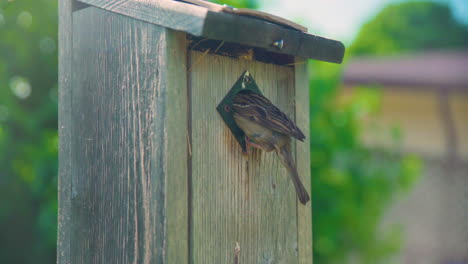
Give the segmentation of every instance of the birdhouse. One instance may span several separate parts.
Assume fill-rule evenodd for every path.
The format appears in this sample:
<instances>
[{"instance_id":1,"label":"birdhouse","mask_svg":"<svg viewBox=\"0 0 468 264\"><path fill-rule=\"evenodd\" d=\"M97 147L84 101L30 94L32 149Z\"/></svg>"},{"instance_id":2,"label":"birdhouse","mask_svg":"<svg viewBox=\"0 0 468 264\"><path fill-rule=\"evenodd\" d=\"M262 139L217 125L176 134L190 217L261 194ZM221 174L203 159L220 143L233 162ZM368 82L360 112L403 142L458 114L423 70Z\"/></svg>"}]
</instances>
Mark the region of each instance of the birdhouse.
<instances>
[{"instance_id":1,"label":"birdhouse","mask_svg":"<svg viewBox=\"0 0 468 264\"><path fill-rule=\"evenodd\" d=\"M341 63L345 47L340 42L309 34L307 29L288 20L260 12L217 5L199 0L61 0L60 4L59 95L59 222L58 263L289 263L312 263L311 203L302 204L297 200L291 179L275 153L256 149L249 154L243 154L242 134L229 119L231 96L246 85L266 97L292 120L306 136L305 142L292 140L292 155L302 182L310 194L309 115L309 94L306 58Z\"/></svg>"}]
</instances>

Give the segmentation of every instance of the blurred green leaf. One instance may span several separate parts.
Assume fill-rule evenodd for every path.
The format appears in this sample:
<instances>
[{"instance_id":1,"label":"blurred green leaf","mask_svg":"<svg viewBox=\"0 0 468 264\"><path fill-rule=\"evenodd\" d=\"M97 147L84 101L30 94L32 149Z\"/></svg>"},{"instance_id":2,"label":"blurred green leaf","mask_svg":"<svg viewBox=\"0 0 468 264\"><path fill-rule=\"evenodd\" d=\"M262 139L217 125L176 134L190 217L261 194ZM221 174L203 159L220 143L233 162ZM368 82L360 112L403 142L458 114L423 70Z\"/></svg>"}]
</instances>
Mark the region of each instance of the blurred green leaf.
<instances>
[{"instance_id":1,"label":"blurred green leaf","mask_svg":"<svg viewBox=\"0 0 468 264\"><path fill-rule=\"evenodd\" d=\"M0 238L0 263L53 263L55 259L55 250L57 202L57 154L58 150L57 117L57 0L52 0L0 1L0 227L2 231ZM411 155L402 155L396 150L373 150L365 148L359 140L362 131L361 116L369 114L378 114L381 95L379 87L362 87L356 90L349 105L337 106L336 99L339 93L342 66L314 61L311 65L310 97L311 103L311 153L314 253L314 263L380 263L390 260L402 245L402 229L397 226L385 231L378 230L384 213L398 193L410 190L422 172L422 162L418 157ZM456 48L468 46L466 26L456 23L446 5L430 2L414 2L391 4L364 26L353 44L347 51L347 60L351 55L378 54L390 54L398 52L439 48ZM254 0L227 1L214 1L240 8L257 8L258 2ZM397 141L404 132L396 128L387 133Z\"/></svg>"},{"instance_id":2,"label":"blurred green leaf","mask_svg":"<svg viewBox=\"0 0 468 264\"><path fill-rule=\"evenodd\" d=\"M57 0L20 1L0 1L0 177L0 227L3 231L0 237L0 263L53 263L55 259L57 216L56 208L57 186L57 100L52 100L49 94L56 93L57 81Z\"/></svg>"},{"instance_id":3,"label":"blurred green leaf","mask_svg":"<svg viewBox=\"0 0 468 264\"><path fill-rule=\"evenodd\" d=\"M447 5L443 3L424 1L412 1L408 2L391 4L386 7L374 18L364 25L354 42L348 50L348 55L389 54L419 50L417 51L436 49L449 49L466 48L468 45L468 30L467 26L459 23L453 16L451 11Z\"/></svg>"},{"instance_id":4,"label":"blurred green leaf","mask_svg":"<svg viewBox=\"0 0 468 264\"><path fill-rule=\"evenodd\" d=\"M380 110L381 88L375 86L354 88L350 101L346 104L337 105L337 96L340 92L341 66L311 61L312 70L311 91L311 154L313 217L314 253L314 263L390 263L398 253L403 240L401 227L395 227L385 231L379 229L383 215L397 195L410 190L422 174L423 165L421 159L413 155L401 153L399 149L403 132L396 123L391 130L385 131L375 126L376 132L381 136L394 141L393 147L385 149L370 149L363 146L359 139L364 129L362 119L366 116L378 116ZM364 25L353 44L347 50L346 61L357 55L393 54L398 52L419 51L438 48L452 49L468 46L467 26L457 24L446 4L419 1L413 2L392 4L383 9L377 16Z\"/></svg>"},{"instance_id":5,"label":"blurred green leaf","mask_svg":"<svg viewBox=\"0 0 468 264\"><path fill-rule=\"evenodd\" d=\"M255 9L258 7L258 3L257 0L210 0L210 2L213 2L218 4L231 6L237 8L244 8Z\"/></svg>"}]
</instances>

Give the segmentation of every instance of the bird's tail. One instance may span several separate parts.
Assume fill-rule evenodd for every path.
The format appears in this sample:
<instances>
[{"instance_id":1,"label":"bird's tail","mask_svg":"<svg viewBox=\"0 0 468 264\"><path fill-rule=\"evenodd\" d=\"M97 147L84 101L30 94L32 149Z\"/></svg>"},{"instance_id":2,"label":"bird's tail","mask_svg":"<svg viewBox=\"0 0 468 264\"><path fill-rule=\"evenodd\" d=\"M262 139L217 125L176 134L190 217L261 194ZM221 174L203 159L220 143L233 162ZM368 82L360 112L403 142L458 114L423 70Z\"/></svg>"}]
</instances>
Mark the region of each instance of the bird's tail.
<instances>
[{"instance_id":1,"label":"bird's tail","mask_svg":"<svg viewBox=\"0 0 468 264\"><path fill-rule=\"evenodd\" d=\"M309 195L307 191L301 181L298 173L297 168L292 158L290 145L289 143L284 145L280 148L276 150L277 153L279 158L283 164L288 170L290 172L291 178L295 187L297 196L299 200L302 204L306 204L310 199Z\"/></svg>"}]
</instances>

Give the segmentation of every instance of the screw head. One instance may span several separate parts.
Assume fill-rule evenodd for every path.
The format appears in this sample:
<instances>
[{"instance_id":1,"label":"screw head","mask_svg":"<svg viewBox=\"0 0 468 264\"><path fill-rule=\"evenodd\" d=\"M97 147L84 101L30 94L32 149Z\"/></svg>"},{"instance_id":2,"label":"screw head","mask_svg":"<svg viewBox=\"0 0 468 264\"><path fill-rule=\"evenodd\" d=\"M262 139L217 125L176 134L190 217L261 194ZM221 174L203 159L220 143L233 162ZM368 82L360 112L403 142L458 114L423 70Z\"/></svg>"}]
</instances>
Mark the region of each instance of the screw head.
<instances>
[{"instance_id":1,"label":"screw head","mask_svg":"<svg viewBox=\"0 0 468 264\"><path fill-rule=\"evenodd\" d=\"M285 40L281 39L276 41L273 43L273 46L277 47L278 49L282 49L284 45L284 41Z\"/></svg>"},{"instance_id":2,"label":"screw head","mask_svg":"<svg viewBox=\"0 0 468 264\"><path fill-rule=\"evenodd\" d=\"M249 75L245 75L244 80L247 84L250 84L251 83L251 79Z\"/></svg>"}]
</instances>

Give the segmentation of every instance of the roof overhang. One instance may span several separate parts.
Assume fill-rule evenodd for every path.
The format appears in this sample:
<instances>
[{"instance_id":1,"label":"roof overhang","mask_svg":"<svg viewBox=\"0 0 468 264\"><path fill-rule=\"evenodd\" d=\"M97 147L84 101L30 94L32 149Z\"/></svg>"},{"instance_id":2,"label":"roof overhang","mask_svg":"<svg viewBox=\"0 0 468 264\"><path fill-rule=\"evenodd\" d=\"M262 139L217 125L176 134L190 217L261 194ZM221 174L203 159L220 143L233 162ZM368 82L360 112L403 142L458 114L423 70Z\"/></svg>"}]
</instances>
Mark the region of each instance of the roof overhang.
<instances>
[{"instance_id":1,"label":"roof overhang","mask_svg":"<svg viewBox=\"0 0 468 264\"><path fill-rule=\"evenodd\" d=\"M285 19L264 13L255 11L222 6L198 0L186 0L191 3L171 0L122 0L118 1L104 0L76 0L79 2L150 23L178 31L182 31L195 36L235 43L264 49L273 52L335 63L341 63L345 52L345 48L342 42L303 32L307 29ZM204 2L206 6L197 5L196 2Z\"/></svg>"}]
</instances>

